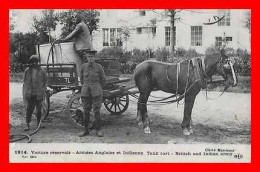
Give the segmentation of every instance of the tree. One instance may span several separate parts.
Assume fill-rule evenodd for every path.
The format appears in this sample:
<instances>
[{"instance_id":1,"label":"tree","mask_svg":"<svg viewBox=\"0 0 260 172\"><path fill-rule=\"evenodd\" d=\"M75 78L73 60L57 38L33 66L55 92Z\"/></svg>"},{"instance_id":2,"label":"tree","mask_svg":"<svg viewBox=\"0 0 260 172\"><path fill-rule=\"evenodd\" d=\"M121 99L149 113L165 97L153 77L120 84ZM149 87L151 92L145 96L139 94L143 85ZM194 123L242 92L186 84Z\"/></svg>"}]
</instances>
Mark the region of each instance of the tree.
<instances>
[{"instance_id":1,"label":"tree","mask_svg":"<svg viewBox=\"0 0 260 172\"><path fill-rule=\"evenodd\" d=\"M38 18L34 16L33 21L34 19L34 23L33 26L36 31L38 34L40 42L39 43L53 42L53 39L50 34L51 31L56 29L56 27L58 20L58 16L56 15L54 10L42 10L42 16L39 20Z\"/></svg>"},{"instance_id":2,"label":"tree","mask_svg":"<svg viewBox=\"0 0 260 172\"><path fill-rule=\"evenodd\" d=\"M158 11L153 10L154 13L160 14L160 15L168 18L169 16L170 20L170 36L171 34L170 43L170 51L173 55L175 51L175 46L176 34L174 34L175 32L175 24L176 22L181 20L180 16L179 15L182 10L172 9L167 9L169 10L164 10L164 12L162 13L156 12Z\"/></svg>"},{"instance_id":3,"label":"tree","mask_svg":"<svg viewBox=\"0 0 260 172\"><path fill-rule=\"evenodd\" d=\"M251 12L252 11L248 10L245 15L245 19L244 24L245 22L245 27L248 28L250 34L251 32Z\"/></svg>"},{"instance_id":4,"label":"tree","mask_svg":"<svg viewBox=\"0 0 260 172\"><path fill-rule=\"evenodd\" d=\"M85 20L86 25L87 23L91 36L92 34L92 32L98 29L99 17L99 11L95 10L67 10L59 12L60 24L64 25L63 26L62 30L61 37L65 37L66 36L73 31L73 30L83 17Z\"/></svg>"},{"instance_id":5,"label":"tree","mask_svg":"<svg viewBox=\"0 0 260 172\"><path fill-rule=\"evenodd\" d=\"M12 12L9 18L9 30L10 32L14 30L15 26L15 22L14 18L15 16Z\"/></svg>"},{"instance_id":6,"label":"tree","mask_svg":"<svg viewBox=\"0 0 260 172\"><path fill-rule=\"evenodd\" d=\"M34 33L28 33L24 34L20 33L10 33L10 53L11 57L10 60L10 64L15 63L19 63L23 64L28 63L29 58L31 55L36 53L36 51L35 47L38 43L39 42L39 38L36 32L32 32Z\"/></svg>"},{"instance_id":7,"label":"tree","mask_svg":"<svg viewBox=\"0 0 260 172\"><path fill-rule=\"evenodd\" d=\"M171 41L170 48L170 52L174 54L175 50L175 45L176 35L174 34L175 32L175 22L180 20L180 16L179 18L178 13L179 13L183 10L170 9L172 10L167 10L168 14L166 14L170 17L171 31Z\"/></svg>"}]
</instances>

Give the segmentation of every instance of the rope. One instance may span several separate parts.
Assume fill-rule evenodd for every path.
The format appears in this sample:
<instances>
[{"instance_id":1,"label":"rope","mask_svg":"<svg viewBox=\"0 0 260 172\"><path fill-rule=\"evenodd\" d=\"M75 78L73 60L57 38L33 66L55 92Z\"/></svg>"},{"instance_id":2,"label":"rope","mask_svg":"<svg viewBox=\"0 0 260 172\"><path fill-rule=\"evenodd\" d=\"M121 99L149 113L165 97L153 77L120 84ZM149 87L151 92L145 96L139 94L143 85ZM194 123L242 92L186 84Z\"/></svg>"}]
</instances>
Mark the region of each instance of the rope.
<instances>
[{"instance_id":1,"label":"rope","mask_svg":"<svg viewBox=\"0 0 260 172\"><path fill-rule=\"evenodd\" d=\"M216 100L224 94L224 93L229 87L227 84L224 89L220 95L215 98L209 98L207 93L208 91L207 87L206 88L206 94L205 97L206 95L206 100ZM206 85L207 85L207 81L206 80Z\"/></svg>"}]
</instances>

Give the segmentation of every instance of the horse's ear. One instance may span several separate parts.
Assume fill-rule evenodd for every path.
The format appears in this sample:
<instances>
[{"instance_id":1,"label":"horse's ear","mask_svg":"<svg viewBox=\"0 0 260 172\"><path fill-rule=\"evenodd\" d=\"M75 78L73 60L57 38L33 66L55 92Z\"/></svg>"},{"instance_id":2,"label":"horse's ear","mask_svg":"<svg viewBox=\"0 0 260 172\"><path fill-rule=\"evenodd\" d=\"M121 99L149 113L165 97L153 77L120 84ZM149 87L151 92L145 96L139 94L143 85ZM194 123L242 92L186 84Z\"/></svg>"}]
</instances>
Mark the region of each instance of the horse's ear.
<instances>
[{"instance_id":1,"label":"horse's ear","mask_svg":"<svg viewBox=\"0 0 260 172\"><path fill-rule=\"evenodd\" d=\"M226 54L225 49L223 47L220 51L220 53L223 59L227 59L228 57Z\"/></svg>"},{"instance_id":2,"label":"horse's ear","mask_svg":"<svg viewBox=\"0 0 260 172\"><path fill-rule=\"evenodd\" d=\"M225 55L225 51L223 47L220 51L220 52L222 56Z\"/></svg>"}]
</instances>

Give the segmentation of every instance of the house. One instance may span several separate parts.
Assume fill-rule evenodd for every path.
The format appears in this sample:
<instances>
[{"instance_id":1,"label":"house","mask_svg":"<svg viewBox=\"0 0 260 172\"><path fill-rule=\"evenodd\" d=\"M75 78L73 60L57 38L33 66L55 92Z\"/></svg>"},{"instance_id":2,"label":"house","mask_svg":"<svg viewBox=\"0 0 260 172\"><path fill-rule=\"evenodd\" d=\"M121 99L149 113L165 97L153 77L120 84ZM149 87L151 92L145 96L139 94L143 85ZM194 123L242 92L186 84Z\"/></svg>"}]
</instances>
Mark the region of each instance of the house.
<instances>
[{"instance_id":1,"label":"house","mask_svg":"<svg viewBox=\"0 0 260 172\"><path fill-rule=\"evenodd\" d=\"M171 25L167 10L149 10L123 9L121 10L117 9L115 10L100 10L100 25L99 30L94 33L93 38L93 45L95 49L100 50L107 47L122 46L125 51L130 51L136 48L143 50L150 49L154 51L159 48L170 48L171 41ZM181 19L175 22L174 36L176 48L194 49L198 52L203 54L208 47L216 46L220 47L224 44L228 47L235 49L241 48L250 51L251 34L248 28L245 27L246 14L249 10L238 9L224 10L209 9L189 10L184 9L179 11L176 16ZM220 17L225 16L223 19L216 23L207 25L203 23L210 23L216 19L222 18Z\"/></svg>"}]
</instances>

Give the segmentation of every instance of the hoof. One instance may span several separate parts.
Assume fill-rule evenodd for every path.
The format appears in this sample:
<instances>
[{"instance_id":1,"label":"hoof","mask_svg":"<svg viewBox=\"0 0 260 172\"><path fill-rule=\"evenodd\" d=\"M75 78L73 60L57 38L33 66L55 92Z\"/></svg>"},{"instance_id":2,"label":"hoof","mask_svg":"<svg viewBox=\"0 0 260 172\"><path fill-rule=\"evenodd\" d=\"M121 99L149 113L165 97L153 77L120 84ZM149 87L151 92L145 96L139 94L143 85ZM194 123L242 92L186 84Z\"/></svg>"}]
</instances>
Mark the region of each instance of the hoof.
<instances>
[{"instance_id":1,"label":"hoof","mask_svg":"<svg viewBox=\"0 0 260 172\"><path fill-rule=\"evenodd\" d=\"M187 128L184 128L183 131L183 135L188 136L192 134Z\"/></svg>"},{"instance_id":2,"label":"hoof","mask_svg":"<svg viewBox=\"0 0 260 172\"><path fill-rule=\"evenodd\" d=\"M189 129L190 134L193 134L194 132L191 126Z\"/></svg>"},{"instance_id":3,"label":"hoof","mask_svg":"<svg viewBox=\"0 0 260 172\"><path fill-rule=\"evenodd\" d=\"M151 132L149 127L145 127L144 130L145 135L146 134L150 134Z\"/></svg>"}]
</instances>

